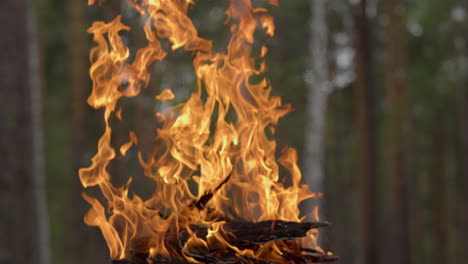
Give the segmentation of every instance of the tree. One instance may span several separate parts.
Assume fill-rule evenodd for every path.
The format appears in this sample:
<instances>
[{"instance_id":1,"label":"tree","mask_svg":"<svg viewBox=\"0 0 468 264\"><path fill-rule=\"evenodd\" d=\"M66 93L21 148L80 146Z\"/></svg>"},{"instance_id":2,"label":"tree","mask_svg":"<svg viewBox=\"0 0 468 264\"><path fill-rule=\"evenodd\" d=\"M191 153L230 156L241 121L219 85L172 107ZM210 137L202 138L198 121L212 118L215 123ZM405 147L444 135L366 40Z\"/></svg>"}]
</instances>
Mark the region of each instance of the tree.
<instances>
[{"instance_id":1,"label":"tree","mask_svg":"<svg viewBox=\"0 0 468 264\"><path fill-rule=\"evenodd\" d=\"M458 116L459 122L460 161L460 182L460 195L459 199L460 209L460 217L459 221L461 228L459 238L464 238L468 237L468 213L468 118L467 120L468 112L468 68L464 60L461 69L462 71L459 75L458 85L460 89L460 95L459 112ZM466 36L468 29L466 25L466 21L463 21L459 35L459 36L463 41L462 47L458 47L458 56L466 57L468 53L468 40ZM461 249L459 259L468 259L468 251L465 250L464 243L460 243ZM468 1L464 0L462 7L465 12L468 10Z\"/></svg>"},{"instance_id":2,"label":"tree","mask_svg":"<svg viewBox=\"0 0 468 264\"><path fill-rule=\"evenodd\" d=\"M460 215L461 231L460 238L466 238L468 235L468 225L465 224L468 223L468 135L468 122L467 118L468 114L468 85L467 87L468 79L465 72L465 76L462 81L463 85L459 117L460 129L460 136L459 134L460 142L460 177L461 181L460 196ZM460 242L462 256L460 256L460 259L464 259L468 258L468 252L462 248L464 248L464 243Z\"/></svg>"},{"instance_id":3,"label":"tree","mask_svg":"<svg viewBox=\"0 0 468 264\"><path fill-rule=\"evenodd\" d=\"M387 129L386 133L385 146L387 165L386 169L389 182L389 209L390 215L387 225L389 228L389 240L390 244L389 251L393 252L392 257L392 263L406 264L410 262L408 218L408 174L409 151L411 127L408 77L406 37L404 10L404 0L385 0L385 12L388 19L386 25L386 55L385 74Z\"/></svg>"},{"instance_id":4,"label":"tree","mask_svg":"<svg viewBox=\"0 0 468 264\"><path fill-rule=\"evenodd\" d=\"M367 13L367 0L361 0L357 5L352 7L353 19L353 24L354 44L356 52L355 59L356 82L355 89L355 97L357 132L357 153L358 158L357 173L360 183L362 218L361 225L365 263L377 263L378 235L377 220L377 198L376 191L377 185L376 181L377 173L376 123L375 94L375 90L373 78L373 57L372 36Z\"/></svg>"},{"instance_id":5,"label":"tree","mask_svg":"<svg viewBox=\"0 0 468 264\"><path fill-rule=\"evenodd\" d=\"M86 96L88 84L87 69L88 61L87 50L86 19L85 14L86 2L69 0L68 3L68 22L69 26L68 45L69 48L68 53L70 64L70 78L69 80L71 93L72 119L72 151L73 169L75 173L82 167L83 152L85 125L84 115L86 103ZM79 193L81 193L81 184L76 176L75 180L79 187Z\"/></svg>"},{"instance_id":6,"label":"tree","mask_svg":"<svg viewBox=\"0 0 468 264\"><path fill-rule=\"evenodd\" d=\"M45 192L43 138L42 126L41 87L38 35L34 1L3 0L1 9L9 11L2 15L7 16L4 29L2 33L8 40L4 42L6 46L4 51L7 57L7 66L10 72L4 76L8 85L6 89L12 90L15 97L12 101L16 103L15 116L14 139L15 151L12 155L14 162L13 174L14 178L14 202L7 212L14 208L14 228L15 238L9 241L15 241L15 252L13 256L15 263L32 263L45 264L49 263L49 247L47 221L47 210Z\"/></svg>"},{"instance_id":7,"label":"tree","mask_svg":"<svg viewBox=\"0 0 468 264\"><path fill-rule=\"evenodd\" d=\"M68 30L67 38L69 74L68 85L71 95L70 100L71 104L71 143L70 154L72 167L67 181L68 195L67 199L68 203L65 210L65 229L68 231L63 234L63 241L61 251L67 253L62 255L62 261L71 264L76 264L86 262L98 262L97 255L104 255L95 252L100 249L104 251L104 248L93 245L89 245L85 241L95 240L100 234L94 230L85 226L83 217L88 208L88 204L82 199L81 195L83 188L78 177L78 170L84 166L84 154L86 123L85 117L86 103L86 96L89 91L88 70L87 37L86 28L87 24L86 19L86 11L87 5L86 1L82 1L68 0L66 9L68 16L67 26ZM85 233L83 230L90 231Z\"/></svg>"},{"instance_id":8,"label":"tree","mask_svg":"<svg viewBox=\"0 0 468 264\"><path fill-rule=\"evenodd\" d=\"M434 175L433 192L437 196L434 203L435 209L434 211L435 215L435 233L437 241L437 253L435 256L435 263L443 263L448 259L447 234L448 229L449 231L446 210L446 177L445 146L445 127L443 124L445 120L444 116L444 112L441 107L438 107L435 114L433 114L434 118L433 139L433 171Z\"/></svg>"},{"instance_id":9,"label":"tree","mask_svg":"<svg viewBox=\"0 0 468 264\"><path fill-rule=\"evenodd\" d=\"M311 20L310 24L311 28L310 44L310 52L312 59L312 77L309 81L309 86L307 98L306 120L305 157L304 180L311 187L312 191L319 192L324 192L324 185L325 175L324 171L325 133L325 123L327 98L331 83L330 78L328 58L328 37L327 14L327 0L313 0L311 3ZM320 211L322 216L324 207L323 202L319 202Z\"/></svg>"},{"instance_id":10,"label":"tree","mask_svg":"<svg viewBox=\"0 0 468 264\"><path fill-rule=\"evenodd\" d=\"M0 151L0 168L2 168L0 175L0 212L0 235L0 264L13 264L13 258L11 242L13 239L12 227L13 228L12 206L13 185L12 178L13 162L10 150L11 144L12 129L11 125L13 121L12 117L14 113L13 105L14 91L12 88L22 84L19 82L22 80L24 63L16 59L16 55L24 51L16 44L22 39L22 35L15 32L21 25L21 21L14 18L19 16L23 11L20 7L16 7L13 0L8 1L1 1L0 6L1 10L9 10L8 14L0 15L0 33L3 37L0 41L0 48L3 52L0 62Z\"/></svg>"}]
</instances>

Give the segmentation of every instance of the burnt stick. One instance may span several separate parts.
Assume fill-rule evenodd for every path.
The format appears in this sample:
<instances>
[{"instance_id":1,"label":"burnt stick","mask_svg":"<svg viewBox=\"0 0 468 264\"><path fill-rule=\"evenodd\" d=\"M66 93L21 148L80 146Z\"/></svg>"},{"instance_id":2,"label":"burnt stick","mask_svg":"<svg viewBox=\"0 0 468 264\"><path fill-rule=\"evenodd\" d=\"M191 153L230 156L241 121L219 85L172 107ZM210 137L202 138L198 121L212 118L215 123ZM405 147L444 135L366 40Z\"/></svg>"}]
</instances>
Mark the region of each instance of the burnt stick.
<instances>
[{"instance_id":1,"label":"burnt stick","mask_svg":"<svg viewBox=\"0 0 468 264\"><path fill-rule=\"evenodd\" d=\"M228 182L231 176L231 174L230 174L217 186L216 186L214 190L207 191L197 200L192 202L189 206L189 208L191 208L195 207L200 210L202 210L206 208L206 204L211 200L214 195L222 186Z\"/></svg>"}]
</instances>

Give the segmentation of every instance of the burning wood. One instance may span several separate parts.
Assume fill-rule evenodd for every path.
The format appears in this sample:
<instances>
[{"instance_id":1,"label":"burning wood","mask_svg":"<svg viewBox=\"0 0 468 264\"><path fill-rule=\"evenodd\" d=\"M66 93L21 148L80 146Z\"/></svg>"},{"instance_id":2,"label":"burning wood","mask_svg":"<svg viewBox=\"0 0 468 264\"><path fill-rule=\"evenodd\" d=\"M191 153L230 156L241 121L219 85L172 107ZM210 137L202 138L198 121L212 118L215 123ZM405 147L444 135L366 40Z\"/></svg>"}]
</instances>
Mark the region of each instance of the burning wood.
<instances>
[{"instance_id":1,"label":"burning wood","mask_svg":"<svg viewBox=\"0 0 468 264\"><path fill-rule=\"evenodd\" d=\"M205 209L206 205L211 199L216 192L225 184L228 182L231 176L231 174L229 174L214 190L210 191L206 191L200 198L189 205L189 207L195 207L201 210Z\"/></svg>"},{"instance_id":2,"label":"burning wood","mask_svg":"<svg viewBox=\"0 0 468 264\"><path fill-rule=\"evenodd\" d=\"M95 22L89 30L97 45L90 52L91 63L90 74L93 81L93 91L87 102L95 108L104 108L105 131L98 143L98 149L90 167L79 170L80 180L85 187L98 186L106 200L107 210L98 199L83 195L92 207L85 217L86 223L100 228L109 247L113 263L309 263L333 261L337 259L316 246L317 228L329 225L323 222L301 223L299 203L315 196L301 181L301 174L297 164L295 149L285 148L280 158L276 158L277 144L268 134L273 133L279 119L290 111L291 106L281 104L281 98L270 96L271 88L264 74L266 68L264 59L268 49L264 44L256 55L253 48L255 32L262 31L268 36L274 36L274 23L266 7L255 7L250 0L230 0L226 15L232 36L224 52L213 53L211 41L201 38L186 12L194 0L129 0L128 2L146 22L143 28L148 44L135 53L134 59L130 62L130 52L119 33L132 30L122 22L120 15L109 23ZM157 130L154 141L156 146L151 154L138 153L139 162L146 176L155 181L154 195L146 201L136 195L128 196L130 182L124 187L115 187L106 168L116 156L124 156L132 148L138 149L138 136L133 132L129 132L129 141L115 149L111 144L112 131L110 119L115 118L125 121L122 117L123 108L116 108L121 97L135 97L148 85L150 77L149 67L155 62L163 60L169 52L182 49L192 54L194 71L197 81L197 89L186 102L155 114L162 120L162 127ZM176 98L167 88L154 99L165 102ZM195 182L198 187L199 198L188 187ZM279 166L283 166L289 175L279 175ZM276 0L263 0L274 6L278 5Z\"/></svg>"},{"instance_id":3,"label":"burning wood","mask_svg":"<svg viewBox=\"0 0 468 264\"><path fill-rule=\"evenodd\" d=\"M274 241L284 241L283 245L292 251L284 255L284 263L307 263L330 262L339 259L335 256L329 256L318 250L300 248L293 239L304 237L310 229L329 226L329 224L325 222L302 223L279 221L265 221L257 223L241 222L226 223L223 227L226 241L231 245L243 250L247 249L252 250L256 250L263 244ZM204 263L275 263L277 262L264 261L245 256L240 255L235 251L231 249L212 247L208 249L201 248L191 249L188 251L184 251L184 247L190 237L186 230L181 230L179 234L166 234L165 242L167 247L176 248L198 261ZM157 258L147 258L148 254L140 252L132 255L129 259L112 261L113 264L124 263L132 263L136 264L143 263L192 263L181 259L170 259L161 257ZM190 228L200 239L206 239L208 234L208 227L193 225Z\"/></svg>"}]
</instances>

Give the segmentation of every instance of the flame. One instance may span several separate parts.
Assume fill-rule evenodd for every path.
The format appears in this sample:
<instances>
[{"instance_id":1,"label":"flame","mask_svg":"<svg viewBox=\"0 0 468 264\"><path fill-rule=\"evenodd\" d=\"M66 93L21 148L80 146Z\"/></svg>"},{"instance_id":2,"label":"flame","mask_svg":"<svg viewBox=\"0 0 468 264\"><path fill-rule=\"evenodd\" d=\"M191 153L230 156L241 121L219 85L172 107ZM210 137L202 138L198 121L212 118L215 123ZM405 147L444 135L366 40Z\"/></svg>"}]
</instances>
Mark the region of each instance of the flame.
<instances>
[{"instance_id":1,"label":"flame","mask_svg":"<svg viewBox=\"0 0 468 264\"><path fill-rule=\"evenodd\" d=\"M185 249L215 245L232 249L245 256L254 256L266 259L280 259L282 254L281 244L275 242L262 245L256 250L238 249L224 239L230 234L222 228L226 219L241 219L254 222L268 220L300 221L298 205L301 201L314 196L305 185L301 184L301 173L298 167L296 150L286 147L279 158L274 157L277 145L272 135L279 119L292 110L289 105L283 105L279 97L271 96L271 85L263 74L266 70L264 59L268 49L263 45L259 54L253 55L254 32L261 30L271 37L274 33L273 19L264 8L254 8L250 0L231 0L226 14L232 36L225 52L212 53L211 41L199 37L196 29L187 14L188 6L195 3L191 0L128 0L128 4L136 10L146 22L143 28L148 45L136 51L133 61L129 62L130 50L124 43L120 34L132 28L123 24L120 15L108 23L95 21L88 31L94 38L96 45L90 52L91 67L89 72L93 83L93 89L88 102L93 108L104 108L105 130L98 143L97 150L90 167L81 169L78 174L84 187L98 186L107 202L107 211L98 199L83 195L92 207L85 217L86 224L100 227L109 247L111 258L122 259L143 251L152 256L168 256L175 253L165 242L167 235L183 231L189 236L181 256L195 262ZM168 53L180 49L192 53L194 73L197 79L196 90L185 103L156 114L164 123L156 132L154 139L156 146L151 154L138 153L139 161L146 175L156 183L153 197L145 200L136 195L129 196L128 192L131 180L124 186L113 186L107 167L116 156L116 151L111 145L112 130L109 119L114 116L122 120L122 108L115 109L121 97L134 98L147 86L151 77L148 68L155 62L164 60ZM200 210L189 205L198 198L190 191L188 182L194 180L198 185L198 194L203 194L218 188L205 209ZM120 155L125 155L130 148L138 145L137 135L131 131L128 142L119 147ZM192 228L193 224L209 226L206 240L200 238ZM155 96L155 100L165 101L174 99L174 94L168 89ZM279 164L289 172L289 178L279 175ZM170 49L164 48L160 41L164 39L170 43ZM279 5L277 0L264 0L272 5ZM315 241L316 232L310 232L311 239ZM256 77L262 81L252 82L252 77ZM89 4L95 4L95 0L89 0ZM224 185L219 185L228 178Z\"/></svg>"}]
</instances>

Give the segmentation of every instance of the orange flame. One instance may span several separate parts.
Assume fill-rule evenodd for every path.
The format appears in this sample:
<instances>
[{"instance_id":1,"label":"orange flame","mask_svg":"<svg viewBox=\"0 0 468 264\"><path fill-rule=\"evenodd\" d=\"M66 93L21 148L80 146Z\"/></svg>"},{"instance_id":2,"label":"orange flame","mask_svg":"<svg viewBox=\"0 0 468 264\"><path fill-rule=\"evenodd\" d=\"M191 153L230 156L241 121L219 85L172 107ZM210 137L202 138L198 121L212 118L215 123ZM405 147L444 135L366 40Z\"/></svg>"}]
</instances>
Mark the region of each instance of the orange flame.
<instances>
[{"instance_id":1,"label":"orange flame","mask_svg":"<svg viewBox=\"0 0 468 264\"><path fill-rule=\"evenodd\" d=\"M261 76L267 70L263 60L268 50L264 45L256 58L252 49L255 31L262 30L271 37L274 33L273 19L264 8L254 8L250 0L232 0L226 13L232 35L227 48L227 53L213 53L210 41L200 38L187 13L189 5L194 4L192 0L129 0L128 3L145 19L144 31L148 45L137 51L133 62L129 63L130 50L123 42L119 32L130 31L130 27L123 24L120 15L109 23L95 22L87 31L94 36L95 47L91 50L90 57L91 62L90 75L93 82L93 90L87 102L94 108L104 108L105 131L99 141L96 155L92 159L92 165L79 171L80 179L84 187L98 186L107 201L107 212L99 200L83 195L92 206L85 218L85 223L100 227L110 249L111 258L122 259L144 248L151 256L168 256L172 250L163 242L168 234L185 228L190 236L184 247L207 247L214 243L223 245L247 256L255 256L263 258L281 258L281 249L274 243L267 243L255 251L238 249L226 241L222 218L212 216L221 216L225 219L242 219L254 222L268 220L300 221L298 205L303 200L314 196L305 185L301 185L301 173L298 167L296 151L290 148L283 149L280 159L275 158L276 143L266 131L273 133L279 119L290 111L290 106L282 104L280 98L271 96L271 87L267 79ZM157 115L165 122L155 135L157 146L150 155L139 154L139 160L146 176L157 182L154 194L149 200L143 200L138 195L128 196L129 183L119 188L113 185L107 169L109 162L117 156L111 144L112 129L109 120L113 115L121 119L121 108L115 109L120 97L136 97L142 88L147 87L150 77L148 69L154 62L163 60L171 50L183 49L192 53L194 72L197 79L197 89L185 103ZM196 213L189 205L197 197L190 191L188 181L193 179L198 185L198 194L214 189L229 175L229 181L212 197L207 206L211 209ZM200 238L191 229L191 224L203 224L209 227L206 241ZM129 141L118 148L122 156L133 146L138 145L138 137L131 131ZM279 164L289 171L290 183L280 183ZM163 101L174 99L173 93L168 88L154 98ZM166 51L161 44L160 39L168 39L171 49ZM277 0L265 0L272 5L279 5ZM261 81L253 83L251 77L261 77ZM94 4L95 0L89 0L89 4ZM191 256L183 255L190 260Z\"/></svg>"}]
</instances>

